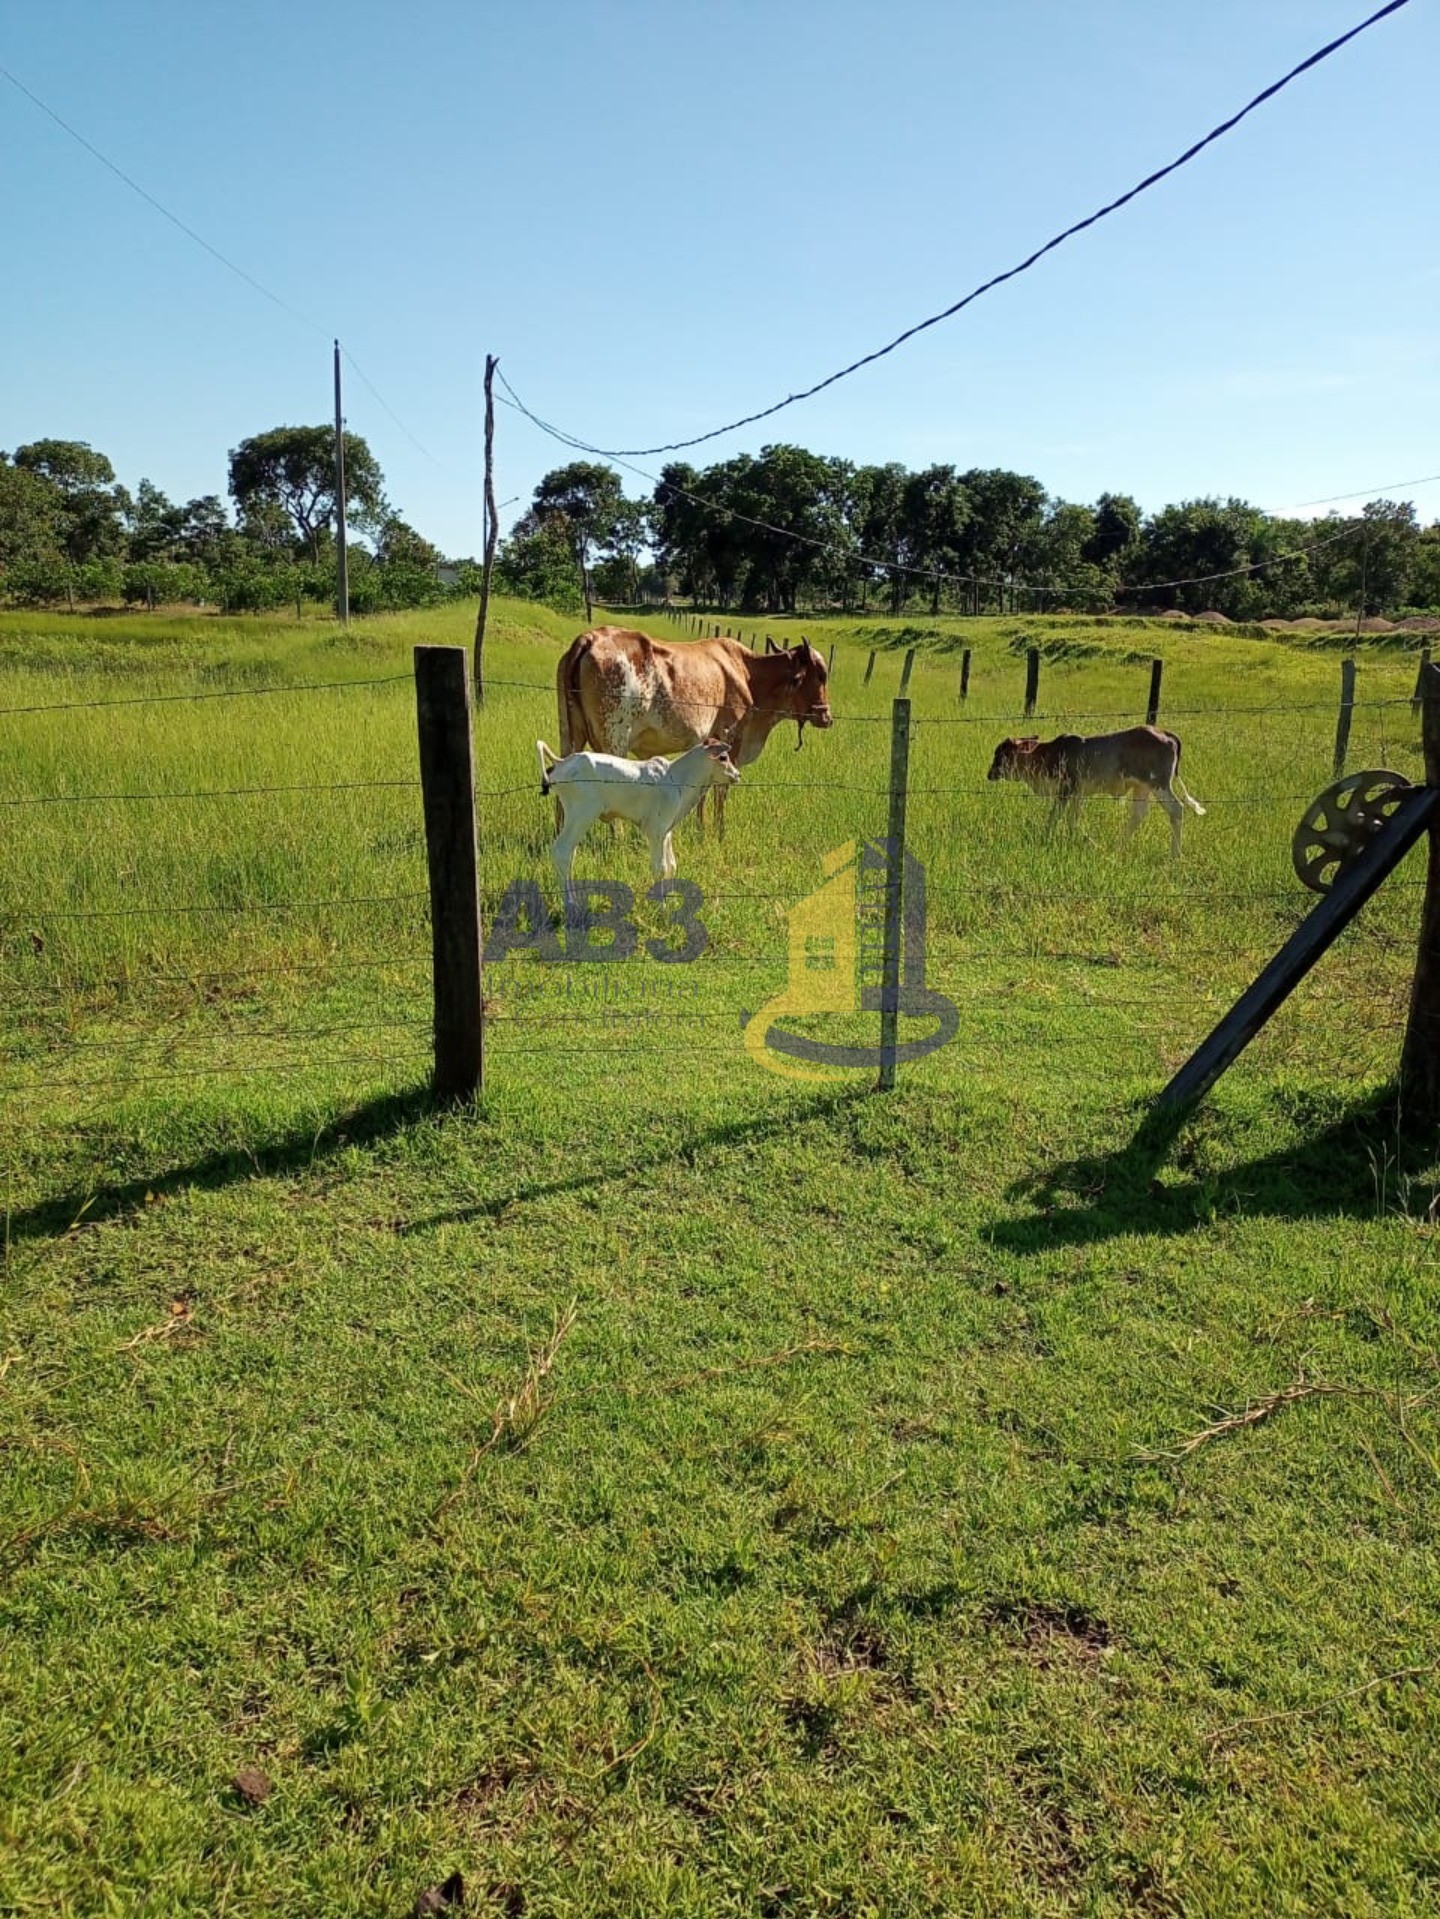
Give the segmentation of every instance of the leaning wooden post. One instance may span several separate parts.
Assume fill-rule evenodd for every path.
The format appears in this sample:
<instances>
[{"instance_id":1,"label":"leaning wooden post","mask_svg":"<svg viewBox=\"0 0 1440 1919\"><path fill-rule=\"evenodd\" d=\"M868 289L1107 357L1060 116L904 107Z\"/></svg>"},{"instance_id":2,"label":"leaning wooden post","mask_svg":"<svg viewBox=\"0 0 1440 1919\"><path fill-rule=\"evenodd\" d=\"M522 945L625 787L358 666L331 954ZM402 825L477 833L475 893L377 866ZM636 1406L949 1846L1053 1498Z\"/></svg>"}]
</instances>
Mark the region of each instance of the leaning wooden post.
<instances>
[{"instance_id":1,"label":"leaning wooden post","mask_svg":"<svg viewBox=\"0 0 1440 1919\"><path fill-rule=\"evenodd\" d=\"M1353 713L1356 677L1356 664L1353 658L1341 662L1341 698L1336 731L1333 762L1333 773L1337 777L1344 773Z\"/></svg>"},{"instance_id":2,"label":"leaning wooden post","mask_svg":"<svg viewBox=\"0 0 1440 1919\"><path fill-rule=\"evenodd\" d=\"M833 676L834 661L835 655L835 644L833 641L829 647L827 665L827 679Z\"/></svg>"},{"instance_id":3,"label":"leaning wooden post","mask_svg":"<svg viewBox=\"0 0 1440 1919\"><path fill-rule=\"evenodd\" d=\"M1163 670L1163 659L1153 658L1151 665L1150 685L1147 705L1146 724L1154 727L1157 723L1160 705Z\"/></svg>"},{"instance_id":4,"label":"leaning wooden post","mask_svg":"<svg viewBox=\"0 0 1440 1919\"><path fill-rule=\"evenodd\" d=\"M907 650L903 663L899 691L902 696L907 692L915 658L916 649L912 647Z\"/></svg>"},{"instance_id":5,"label":"leaning wooden post","mask_svg":"<svg viewBox=\"0 0 1440 1919\"><path fill-rule=\"evenodd\" d=\"M1440 818L1438 814L1429 829L1426 879L1407 1027L1402 1049L1399 1080L1401 1124L1409 1129L1431 1131L1440 1123ZM1440 788L1440 668L1427 662L1422 668L1422 736L1425 783L1431 789Z\"/></svg>"},{"instance_id":6,"label":"leaning wooden post","mask_svg":"<svg viewBox=\"0 0 1440 1919\"><path fill-rule=\"evenodd\" d=\"M962 652L959 693L959 698L962 702L967 700L971 669L972 649L967 647Z\"/></svg>"},{"instance_id":7,"label":"leaning wooden post","mask_svg":"<svg viewBox=\"0 0 1440 1919\"><path fill-rule=\"evenodd\" d=\"M892 705L892 751L887 838L888 875L886 891L882 970L879 1090L892 1090L896 1081L903 939L903 893L908 775L908 758L911 708L909 699L897 696Z\"/></svg>"},{"instance_id":8,"label":"leaning wooden post","mask_svg":"<svg viewBox=\"0 0 1440 1919\"><path fill-rule=\"evenodd\" d=\"M1431 645L1427 643L1421 646L1420 661L1411 702L1412 715L1421 709L1426 670L1431 662L1432 652Z\"/></svg>"},{"instance_id":9,"label":"leaning wooden post","mask_svg":"<svg viewBox=\"0 0 1440 1919\"><path fill-rule=\"evenodd\" d=\"M1037 702L1040 670L1040 652L1038 648L1029 648L1026 657L1027 662L1024 713L1025 718L1032 716Z\"/></svg>"},{"instance_id":10,"label":"leaning wooden post","mask_svg":"<svg viewBox=\"0 0 1440 1919\"><path fill-rule=\"evenodd\" d=\"M449 1102L471 1101L483 1086L482 936L480 914L471 695L464 647L421 645L414 650L420 768L431 902L435 1062L432 1088L438 1100Z\"/></svg>"},{"instance_id":11,"label":"leaning wooden post","mask_svg":"<svg viewBox=\"0 0 1440 1919\"><path fill-rule=\"evenodd\" d=\"M876 650L872 649L869 654L867 665L862 684L869 685L873 673L876 657Z\"/></svg>"}]
</instances>

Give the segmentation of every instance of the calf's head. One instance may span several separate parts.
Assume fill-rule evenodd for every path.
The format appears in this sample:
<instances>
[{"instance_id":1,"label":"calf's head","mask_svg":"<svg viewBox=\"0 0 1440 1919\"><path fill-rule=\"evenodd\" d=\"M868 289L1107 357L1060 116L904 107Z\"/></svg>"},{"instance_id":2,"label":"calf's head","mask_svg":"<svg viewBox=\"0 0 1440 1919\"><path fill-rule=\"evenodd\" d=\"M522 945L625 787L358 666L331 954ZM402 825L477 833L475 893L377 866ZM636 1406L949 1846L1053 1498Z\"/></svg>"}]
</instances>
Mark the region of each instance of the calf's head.
<instances>
[{"instance_id":1,"label":"calf's head","mask_svg":"<svg viewBox=\"0 0 1440 1919\"><path fill-rule=\"evenodd\" d=\"M719 738L713 737L703 742L704 750L708 758L710 783L716 785L734 784L740 782L741 774L733 759L729 742Z\"/></svg>"},{"instance_id":2,"label":"calf's head","mask_svg":"<svg viewBox=\"0 0 1440 1919\"><path fill-rule=\"evenodd\" d=\"M1005 739L996 748L987 777L991 781L1006 779L1025 779L1033 767L1033 756L1038 743L1038 736Z\"/></svg>"}]
</instances>

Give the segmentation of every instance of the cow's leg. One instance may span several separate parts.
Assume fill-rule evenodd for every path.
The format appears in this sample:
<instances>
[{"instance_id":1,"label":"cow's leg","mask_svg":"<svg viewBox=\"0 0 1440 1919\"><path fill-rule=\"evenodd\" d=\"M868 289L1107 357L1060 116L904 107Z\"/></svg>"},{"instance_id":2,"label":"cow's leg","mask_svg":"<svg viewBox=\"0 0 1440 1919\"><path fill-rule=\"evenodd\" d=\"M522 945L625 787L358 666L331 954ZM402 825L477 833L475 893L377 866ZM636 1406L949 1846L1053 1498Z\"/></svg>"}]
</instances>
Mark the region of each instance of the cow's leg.
<instances>
[{"instance_id":1,"label":"cow's leg","mask_svg":"<svg viewBox=\"0 0 1440 1919\"><path fill-rule=\"evenodd\" d=\"M1183 810L1174 793L1167 788L1156 791L1156 797L1170 819L1172 843L1172 856L1178 859L1181 852Z\"/></svg>"},{"instance_id":2,"label":"cow's leg","mask_svg":"<svg viewBox=\"0 0 1440 1919\"><path fill-rule=\"evenodd\" d=\"M727 788L723 785L718 785L712 788L717 837L722 843L725 836L725 811Z\"/></svg>"},{"instance_id":3,"label":"cow's leg","mask_svg":"<svg viewBox=\"0 0 1440 1919\"><path fill-rule=\"evenodd\" d=\"M658 861L652 847L652 877L668 879L675 875L677 867L673 846L672 832L666 832L659 850Z\"/></svg>"},{"instance_id":4,"label":"cow's leg","mask_svg":"<svg viewBox=\"0 0 1440 1919\"><path fill-rule=\"evenodd\" d=\"M698 833L703 837L705 833L705 807L707 794L702 792L694 810ZM717 797L717 820L718 818L718 795Z\"/></svg>"}]
</instances>

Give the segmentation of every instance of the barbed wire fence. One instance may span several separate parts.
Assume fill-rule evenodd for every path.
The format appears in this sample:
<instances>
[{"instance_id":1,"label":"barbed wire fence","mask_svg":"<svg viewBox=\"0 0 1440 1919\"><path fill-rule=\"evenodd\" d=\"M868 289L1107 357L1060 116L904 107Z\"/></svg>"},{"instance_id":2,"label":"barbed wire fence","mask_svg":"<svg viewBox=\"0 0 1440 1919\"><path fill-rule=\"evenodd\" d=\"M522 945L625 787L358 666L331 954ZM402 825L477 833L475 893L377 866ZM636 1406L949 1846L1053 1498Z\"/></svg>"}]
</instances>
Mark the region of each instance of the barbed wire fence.
<instances>
[{"instance_id":1,"label":"barbed wire fence","mask_svg":"<svg viewBox=\"0 0 1440 1919\"><path fill-rule=\"evenodd\" d=\"M647 1070L685 1059L737 1058L743 1017L780 995L797 954L789 917L804 887L728 882L706 889L705 909L752 916L722 928L698 959L704 978L728 982L717 1004L670 990L676 968L573 967L568 999L545 1005L485 978L480 879L485 829L505 804L535 798L526 847L541 853L548 830L535 783L475 778L464 649L433 648L448 659L451 683L436 707L470 783L437 824L426 797L426 765L411 777L136 785L0 794L0 818L91 807L233 809L300 795L308 808L382 799L402 807L411 855L429 860L428 884L268 897L137 898L96 906L32 897L4 908L0 987L21 1018L0 1091L16 1102L46 1090L114 1096L129 1088L329 1071L467 1098L480 1088L486 1068L626 1059ZM984 841L929 869L932 936L928 986L962 1007L962 1043L973 1068L1001 1073L1018 1043L1043 1043L1091 1074L1159 1077L1191 1049L1269 953L1244 914L1262 914L1277 943L1301 918L1306 897L1287 874L1262 885L1224 885L1178 868L1141 913L1127 892L1105 931L1102 892L1064 866L997 873ZM873 1012L903 1014L902 849L892 845L897 787L880 764L903 694L884 711L838 713L835 723L874 739L872 776L810 779L747 770L745 790L780 808L798 794L834 794L856 842L891 854L880 904L890 930L885 971L849 1024L877 1051ZM899 796L921 811L921 838L994 787L962 775L945 741L1035 720L1035 712L963 710L957 688L954 709L907 714L917 753ZM1410 695L1360 699L1352 676L1342 699L1177 705L1163 716L1223 725L1294 718L1314 755L1336 725L1360 713L1414 751ZM76 986L64 952L68 934L114 926L226 928L225 964L215 965L215 941L182 938L145 939L136 992ZM392 690L412 680L404 675L10 707L0 718L153 705ZM1413 943L1386 925L1362 932L1368 960L1392 982L1366 1013L1377 1048L1403 1025ZM1206 809L1242 820L1310 799L1292 772L1279 784L1205 794ZM1056 707L1063 723L1136 724L1147 696L1138 672L1135 706ZM437 846L468 823L473 849L468 895ZM1146 916L1203 935L1183 945L1184 963L1147 936ZM495 692L553 696L553 683L516 677L490 681ZM1302 1025L1273 1060L1314 1050ZM88 991L105 1004L101 1019L75 1013ZM193 1016L183 1020L149 1010L156 995ZM1399 877L1389 887L1418 900L1425 882ZM338 1011L331 1005L342 982L353 989Z\"/></svg>"}]
</instances>

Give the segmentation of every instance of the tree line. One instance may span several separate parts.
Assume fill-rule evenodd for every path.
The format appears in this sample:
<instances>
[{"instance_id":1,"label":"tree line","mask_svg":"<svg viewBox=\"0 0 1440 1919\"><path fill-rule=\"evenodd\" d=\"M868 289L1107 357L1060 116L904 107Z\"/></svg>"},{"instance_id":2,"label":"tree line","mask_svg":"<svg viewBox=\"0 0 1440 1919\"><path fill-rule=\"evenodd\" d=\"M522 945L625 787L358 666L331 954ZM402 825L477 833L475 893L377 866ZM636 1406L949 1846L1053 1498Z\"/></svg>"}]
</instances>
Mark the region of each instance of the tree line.
<instances>
[{"instance_id":1,"label":"tree line","mask_svg":"<svg viewBox=\"0 0 1440 1919\"><path fill-rule=\"evenodd\" d=\"M1235 620L1402 614L1440 609L1440 523L1422 528L1410 503L1375 499L1349 519L1300 520L1273 516L1237 498L1188 500L1146 515L1128 494L1105 493L1092 505L1050 497L1038 479L1006 470L860 465L782 443L700 468L685 462L667 464L649 498L627 499L619 474L602 464L580 460L546 474L498 557L500 589L588 613L593 599L632 603L683 595L697 604L753 615L832 609L848 613L1158 610L1215 611Z\"/></svg>"},{"instance_id":2,"label":"tree line","mask_svg":"<svg viewBox=\"0 0 1440 1919\"><path fill-rule=\"evenodd\" d=\"M147 478L132 492L117 481L111 460L86 442L40 439L0 455L0 599L20 605L118 601L147 606L185 601L212 603L228 611L261 611L335 600L336 588L334 437L330 426L277 428L245 439L229 456L228 492L235 516L216 493L176 503ZM349 595L354 612L427 605L445 596L439 551L403 519L386 498L382 470L362 435L344 434L347 522L370 541L348 548ZM478 572L461 564L453 591L478 591Z\"/></svg>"}]
</instances>

